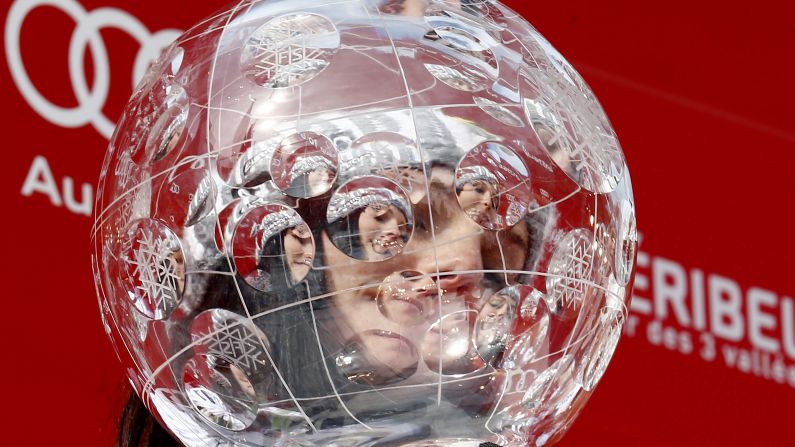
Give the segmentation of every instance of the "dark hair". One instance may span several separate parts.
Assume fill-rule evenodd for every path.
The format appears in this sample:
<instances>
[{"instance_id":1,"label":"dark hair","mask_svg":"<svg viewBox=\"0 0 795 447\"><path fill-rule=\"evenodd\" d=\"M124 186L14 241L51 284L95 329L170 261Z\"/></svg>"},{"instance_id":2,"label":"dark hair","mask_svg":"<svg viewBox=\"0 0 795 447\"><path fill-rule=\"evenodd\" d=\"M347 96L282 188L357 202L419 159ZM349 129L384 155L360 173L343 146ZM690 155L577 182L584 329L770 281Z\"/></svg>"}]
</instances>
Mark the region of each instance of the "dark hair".
<instances>
[{"instance_id":1,"label":"dark hair","mask_svg":"<svg viewBox=\"0 0 795 447\"><path fill-rule=\"evenodd\" d=\"M312 312L324 306L324 300L319 300L313 304L305 303L289 306L256 319L255 323L261 328L270 341L273 359L287 386L299 397L325 396L334 394L327 380L317 380L327 375L323 363L328 354L319 352L318 339L315 333ZM292 288L286 280L271 282L271 290L267 292L260 291L249 285L243 278L221 275L203 285L206 291L201 304L201 310L220 307L243 314L242 303L252 316L301 301L311 296L319 295L323 289L324 281L322 272L312 270L304 282ZM119 427L117 447L170 447L180 445L156 420L133 392L122 414ZM313 416L323 413L335 418L336 423L347 423L337 418L336 403L325 398L303 405L305 411ZM269 390L283 398L281 384L271 385ZM227 270L225 260L213 268L219 271ZM278 235L270 239L279 241L283 238ZM182 340L187 345L189 340Z\"/></svg>"},{"instance_id":2,"label":"dark hair","mask_svg":"<svg viewBox=\"0 0 795 447\"><path fill-rule=\"evenodd\" d=\"M359 224L361 215L364 211L364 208L357 208L347 215L328 225L329 236L336 247L341 251L352 258L361 259L366 258L360 235Z\"/></svg>"},{"instance_id":3,"label":"dark hair","mask_svg":"<svg viewBox=\"0 0 795 447\"><path fill-rule=\"evenodd\" d=\"M132 393L121 415L117 440L116 447L177 447L181 444L175 440L154 418L135 393Z\"/></svg>"},{"instance_id":4,"label":"dark hair","mask_svg":"<svg viewBox=\"0 0 795 447\"><path fill-rule=\"evenodd\" d=\"M218 275L204 284L201 310L220 307L243 314L242 304L251 315L260 315L254 321L270 340L273 361L277 365L286 385L301 402L302 408L320 428L346 425L350 416L340 408L339 402L334 398L305 399L335 394L332 385L340 393L361 389L368 386L348 380L334 363L337 353L342 351L344 342L328 336L322 320L316 319L314 314L328 306L328 300L308 300L326 292L326 278L322 269L314 267L298 285L292 286L287 282L275 281L267 292L255 289L240 276ZM118 447L170 447L179 445L155 420L134 394L127 405L121 419L118 442ZM324 259L322 239L324 231L332 238L336 228L326 224L328 193L318 198L298 200L296 210L306 222L319 223L311 226L316 252L314 260L317 267L321 267ZM529 231L528 262L532 266L540 255L545 223L548 219L547 212L535 213L533 219L526 219ZM475 415L487 406L483 395L475 395L459 403ZM358 234L358 214L338 224L345 225L341 234ZM356 414L363 419L384 417L389 415L388 409L377 409L375 414ZM263 252L280 252L283 246L282 235L273 238L278 246L263 248ZM228 263L224 260L210 270L229 271ZM270 271L277 271L278 265L269 265ZM401 411L396 403L393 411ZM357 236L353 242L361 244Z\"/></svg>"},{"instance_id":5,"label":"dark hair","mask_svg":"<svg viewBox=\"0 0 795 447\"><path fill-rule=\"evenodd\" d=\"M268 273L268 288L279 291L283 291L289 288L292 283L290 270L284 256L285 250L284 243L286 235L292 229L288 228L278 233L273 235L265 241L258 254L257 269Z\"/></svg>"}]
</instances>

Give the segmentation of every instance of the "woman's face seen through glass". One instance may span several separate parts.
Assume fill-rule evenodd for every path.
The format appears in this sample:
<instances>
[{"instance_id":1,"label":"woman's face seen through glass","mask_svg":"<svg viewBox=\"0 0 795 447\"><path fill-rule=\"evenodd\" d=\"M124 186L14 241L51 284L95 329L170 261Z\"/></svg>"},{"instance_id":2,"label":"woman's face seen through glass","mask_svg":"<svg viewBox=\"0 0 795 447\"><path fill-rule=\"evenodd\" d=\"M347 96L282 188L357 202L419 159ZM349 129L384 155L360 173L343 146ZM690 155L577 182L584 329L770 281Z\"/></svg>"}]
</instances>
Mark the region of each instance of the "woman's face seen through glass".
<instances>
[{"instance_id":1,"label":"woman's face seen through glass","mask_svg":"<svg viewBox=\"0 0 795 447\"><path fill-rule=\"evenodd\" d=\"M458 198L462 207L470 218L482 226L486 226L495 221L498 207L498 191L496 185L482 180L475 180L464 184L458 194Z\"/></svg>"},{"instance_id":2,"label":"woman's face seen through glass","mask_svg":"<svg viewBox=\"0 0 795 447\"><path fill-rule=\"evenodd\" d=\"M284 238L284 245L285 255L292 282L295 283L305 278L311 269L314 258L314 248L311 233L306 224L302 224L285 231Z\"/></svg>"},{"instance_id":3,"label":"woman's face seen through glass","mask_svg":"<svg viewBox=\"0 0 795 447\"><path fill-rule=\"evenodd\" d=\"M569 425L571 408L561 409L559 390L589 389L598 381L620 335L634 264L637 239L631 185L619 144L592 92L563 58L516 13L492 0L386 0L360 3L258 2L228 11L228 20L209 19L197 29L201 39L183 38L165 50L130 103L104 168L97 203L103 206L93 230L95 279L106 330L121 354L139 394L152 403L173 432L222 443L320 445L521 444ZM566 394L565 403L580 399L584 394ZM154 122L141 134L141 120ZM538 396L519 391L536 387Z\"/></svg>"},{"instance_id":4,"label":"woman's face seen through glass","mask_svg":"<svg viewBox=\"0 0 795 447\"><path fill-rule=\"evenodd\" d=\"M400 240L400 228L406 224L405 216L394 206L369 207L360 214L359 229L365 250L381 257L381 261L362 269L362 261L355 260L336 247L324 232L322 239L327 290L335 295L330 298L331 329L344 345L357 347L342 350L345 356L355 351L362 369L370 369L353 375L357 377L379 377L379 383L389 383L388 377L406 379L406 371L417 371L406 383L435 382L439 369L446 375L472 372L485 365L477 357L471 335L480 306L507 281L515 279L503 272L522 268L528 253L528 232L524 222L501 232L484 230L458 202L454 185L453 170L439 167L432 170L429 188L430 196L426 195L414 205L414 230L407 244L385 260L383 247ZM504 253L493 253L497 238Z\"/></svg>"},{"instance_id":5,"label":"woman's face seen through glass","mask_svg":"<svg viewBox=\"0 0 795 447\"><path fill-rule=\"evenodd\" d=\"M366 259L371 260L380 260L393 256L402 250L407 236L406 231L407 217L394 205L379 204L366 207L359 215L359 231L360 243L364 250Z\"/></svg>"}]
</instances>

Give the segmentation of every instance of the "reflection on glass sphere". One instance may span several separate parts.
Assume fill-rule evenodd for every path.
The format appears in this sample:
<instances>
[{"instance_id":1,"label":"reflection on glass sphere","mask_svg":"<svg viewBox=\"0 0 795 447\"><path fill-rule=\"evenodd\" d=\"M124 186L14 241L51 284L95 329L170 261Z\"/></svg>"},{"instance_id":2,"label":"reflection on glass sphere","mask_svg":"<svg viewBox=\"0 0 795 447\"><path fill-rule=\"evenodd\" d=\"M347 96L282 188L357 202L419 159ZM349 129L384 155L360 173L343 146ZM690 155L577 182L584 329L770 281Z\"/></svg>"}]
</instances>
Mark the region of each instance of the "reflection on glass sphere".
<instances>
[{"instance_id":1,"label":"reflection on glass sphere","mask_svg":"<svg viewBox=\"0 0 795 447\"><path fill-rule=\"evenodd\" d=\"M133 385L157 418L186 445L295 446L370 445L459 447L543 445L562 437L603 376L620 339L633 278L638 239L631 183L620 145L596 97L572 66L521 17L495 0L345 0L334 2L264 0L242 3L197 25L166 49L137 88L113 137L98 191L93 264L105 329L128 363Z\"/></svg>"}]
</instances>

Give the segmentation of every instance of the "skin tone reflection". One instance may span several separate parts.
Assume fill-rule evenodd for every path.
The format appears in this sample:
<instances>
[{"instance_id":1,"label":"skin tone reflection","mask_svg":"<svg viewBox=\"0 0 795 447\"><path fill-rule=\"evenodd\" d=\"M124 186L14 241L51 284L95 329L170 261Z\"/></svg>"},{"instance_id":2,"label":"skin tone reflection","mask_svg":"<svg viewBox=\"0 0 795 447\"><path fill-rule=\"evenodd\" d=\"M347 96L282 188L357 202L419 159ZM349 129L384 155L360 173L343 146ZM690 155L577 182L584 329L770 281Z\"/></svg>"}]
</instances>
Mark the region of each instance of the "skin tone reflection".
<instances>
[{"instance_id":1,"label":"skin tone reflection","mask_svg":"<svg viewBox=\"0 0 795 447\"><path fill-rule=\"evenodd\" d=\"M547 149L554 162L564 171L573 178L578 178L578 174L576 170L575 166L568 153L561 147L561 143L555 139L555 133L547 126L543 124L536 124L536 131L541 142Z\"/></svg>"},{"instance_id":2,"label":"skin tone reflection","mask_svg":"<svg viewBox=\"0 0 795 447\"><path fill-rule=\"evenodd\" d=\"M453 170L446 168L434 168L431 173L430 196L422 196L414 206L414 232L406 246L395 256L380 262L367 264L367 268L338 249L324 232L322 239L327 289L338 292L329 303L334 328L329 328L342 340L355 340L358 346L357 355L367 364L379 368L378 375L387 376L393 371L405 371L416 364L416 373L402 383L438 383L438 365L441 358L443 374L456 374L477 369L480 365L473 364L474 345L471 335L477 315L476 304L501 288L504 281L513 279L503 274L484 273L483 270L520 270L528 251L529 236L525 222L499 233L484 230L463 211L456 197ZM374 234L379 234L400 226L404 222L391 220L402 214L391 209L371 210L366 218L374 222L360 222L360 226L373 225ZM505 256L495 256L498 236ZM382 211L388 224L379 223L373 218ZM418 361L417 350L425 361ZM448 316L439 322L439 315Z\"/></svg>"},{"instance_id":3,"label":"skin tone reflection","mask_svg":"<svg viewBox=\"0 0 795 447\"><path fill-rule=\"evenodd\" d=\"M174 291L178 294L185 290L185 266L184 257L181 250L173 252L171 256L175 271L176 278L176 282L177 290Z\"/></svg>"},{"instance_id":4,"label":"skin tone reflection","mask_svg":"<svg viewBox=\"0 0 795 447\"><path fill-rule=\"evenodd\" d=\"M148 293L144 294L144 301L139 304L143 306L150 312L156 314L160 312L166 311L177 305L185 288L186 283L184 255L181 250L171 251L166 260L173 269L173 271L159 270L157 280L158 284L165 286L167 290L167 299L159 301Z\"/></svg>"},{"instance_id":5,"label":"skin tone reflection","mask_svg":"<svg viewBox=\"0 0 795 447\"><path fill-rule=\"evenodd\" d=\"M464 184L458 194L458 198L461 205L469 217L482 226L488 227L497 221L498 197L498 188L496 184L481 180L475 180Z\"/></svg>"},{"instance_id":6,"label":"skin tone reflection","mask_svg":"<svg viewBox=\"0 0 795 447\"><path fill-rule=\"evenodd\" d=\"M310 229L306 224L302 224L286 229L268 238L263 247L258 254L258 263L256 269L246 276L247 280L251 285L260 290L269 291L274 288L289 287L303 280L311 270L315 256L314 243Z\"/></svg>"},{"instance_id":7,"label":"skin tone reflection","mask_svg":"<svg viewBox=\"0 0 795 447\"><path fill-rule=\"evenodd\" d=\"M451 312L444 312L441 322L431 326L424 339L422 345L423 357L428 368L433 371L440 371L444 374L466 374L481 368L484 364L472 347L472 323L477 315L475 311L463 310Z\"/></svg>"},{"instance_id":8,"label":"skin tone reflection","mask_svg":"<svg viewBox=\"0 0 795 447\"><path fill-rule=\"evenodd\" d=\"M307 174L296 177L290 184L286 192L290 195L296 197L316 197L328 191L333 183L335 176L334 172L327 168L322 168L311 171Z\"/></svg>"},{"instance_id":9,"label":"skin tone reflection","mask_svg":"<svg viewBox=\"0 0 795 447\"><path fill-rule=\"evenodd\" d=\"M235 382L246 397L252 400L256 400L256 393L254 388L252 384L248 378L243 371L233 364L228 367L229 371Z\"/></svg>"},{"instance_id":10,"label":"skin tone reflection","mask_svg":"<svg viewBox=\"0 0 795 447\"><path fill-rule=\"evenodd\" d=\"M422 17L428 5L427 0L390 0L381 8L383 12L393 14L399 14L407 16Z\"/></svg>"},{"instance_id":11,"label":"skin tone reflection","mask_svg":"<svg viewBox=\"0 0 795 447\"><path fill-rule=\"evenodd\" d=\"M312 196L322 194L328 190L334 179L334 175L330 169L319 169L309 173L307 181L309 191Z\"/></svg>"},{"instance_id":12,"label":"skin tone reflection","mask_svg":"<svg viewBox=\"0 0 795 447\"><path fill-rule=\"evenodd\" d=\"M396 207L392 205L376 204L365 208L359 216L360 243L364 250L366 259L371 260L380 260L393 256L402 250L408 237L406 233L406 216Z\"/></svg>"},{"instance_id":13,"label":"skin tone reflection","mask_svg":"<svg viewBox=\"0 0 795 447\"><path fill-rule=\"evenodd\" d=\"M513 320L513 316L517 303L507 292L501 291L486 299L480 311L476 325L476 337L475 341L477 350L481 357L488 360L495 358L505 347L505 342Z\"/></svg>"},{"instance_id":14,"label":"skin tone reflection","mask_svg":"<svg viewBox=\"0 0 795 447\"><path fill-rule=\"evenodd\" d=\"M438 295L438 290L435 283L430 276L416 271L394 272L385 279L378 293L378 304L384 316L396 323L407 327L424 323L431 317Z\"/></svg>"},{"instance_id":15,"label":"skin tone reflection","mask_svg":"<svg viewBox=\"0 0 795 447\"><path fill-rule=\"evenodd\" d=\"M394 14L398 14L415 17L423 17L429 5L429 0L390 0L381 8L383 12ZM449 8L455 8L460 9L462 5L461 1L447 0L444 5Z\"/></svg>"},{"instance_id":16,"label":"skin tone reflection","mask_svg":"<svg viewBox=\"0 0 795 447\"><path fill-rule=\"evenodd\" d=\"M284 247L287 264L293 283L297 283L305 278L311 269L314 258L314 250L311 233L306 224L302 224L284 231Z\"/></svg>"}]
</instances>

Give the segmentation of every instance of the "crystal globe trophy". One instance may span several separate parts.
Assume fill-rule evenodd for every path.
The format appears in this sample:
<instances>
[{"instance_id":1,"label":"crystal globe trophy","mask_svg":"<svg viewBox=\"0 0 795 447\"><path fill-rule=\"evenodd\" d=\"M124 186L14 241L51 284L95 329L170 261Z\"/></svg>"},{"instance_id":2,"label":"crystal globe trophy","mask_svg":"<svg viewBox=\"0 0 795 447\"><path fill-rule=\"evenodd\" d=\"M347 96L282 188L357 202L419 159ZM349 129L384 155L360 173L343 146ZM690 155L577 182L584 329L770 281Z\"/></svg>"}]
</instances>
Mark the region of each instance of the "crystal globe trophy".
<instances>
[{"instance_id":1,"label":"crystal globe trophy","mask_svg":"<svg viewBox=\"0 0 795 447\"><path fill-rule=\"evenodd\" d=\"M157 419L186 446L313 446L512 447L553 444L569 428L602 377L620 338L632 284L637 237L631 183L622 151L606 115L582 77L533 27L503 4L486 0L247 0L201 22L166 48L136 89L119 122L103 166L92 233L94 274L103 323L134 388Z\"/></svg>"}]
</instances>

